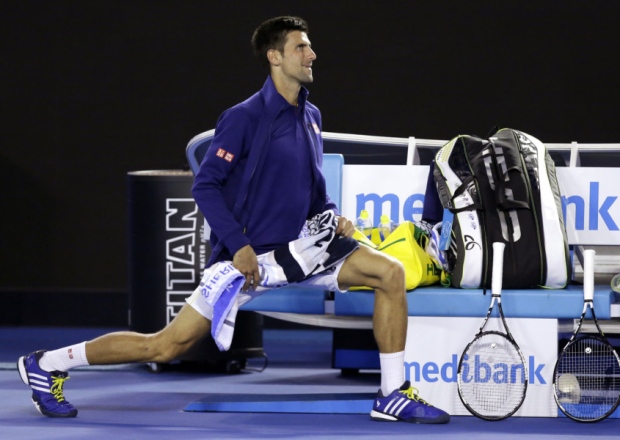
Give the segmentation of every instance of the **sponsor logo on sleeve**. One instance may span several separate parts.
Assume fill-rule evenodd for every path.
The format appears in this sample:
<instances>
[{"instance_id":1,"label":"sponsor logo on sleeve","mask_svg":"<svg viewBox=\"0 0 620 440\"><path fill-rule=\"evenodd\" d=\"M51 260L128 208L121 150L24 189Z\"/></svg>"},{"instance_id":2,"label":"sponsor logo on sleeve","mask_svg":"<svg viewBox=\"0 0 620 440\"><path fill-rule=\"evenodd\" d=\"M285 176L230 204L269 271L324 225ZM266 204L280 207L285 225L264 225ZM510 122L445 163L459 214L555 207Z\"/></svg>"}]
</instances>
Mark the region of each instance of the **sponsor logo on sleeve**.
<instances>
[{"instance_id":1,"label":"sponsor logo on sleeve","mask_svg":"<svg viewBox=\"0 0 620 440\"><path fill-rule=\"evenodd\" d=\"M231 163L234 158L234 154L231 153L221 148L218 148L216 155L217 157L222 158L227 161Z\"/></svg>"}]
</instances>

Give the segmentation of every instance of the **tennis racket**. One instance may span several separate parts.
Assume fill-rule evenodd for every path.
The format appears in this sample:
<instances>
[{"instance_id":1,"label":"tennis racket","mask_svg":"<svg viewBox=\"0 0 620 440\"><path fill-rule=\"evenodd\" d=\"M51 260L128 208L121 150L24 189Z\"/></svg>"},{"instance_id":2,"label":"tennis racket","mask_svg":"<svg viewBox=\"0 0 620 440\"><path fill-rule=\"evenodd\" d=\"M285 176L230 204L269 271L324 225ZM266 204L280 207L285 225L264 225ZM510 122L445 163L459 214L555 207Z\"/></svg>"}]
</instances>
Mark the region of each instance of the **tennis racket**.
<instances>
[{"instance_id":1,"label":"tennis racket","mask_svg":"<svg viewBox=\"0 0 620 440\"><path fill-rule=\"evenodd\" d=\"M593 304L594 278L594 250L585 250L583 254L584 278L583 288L584 294L584 302L583 311L577 327L558 358L554 371L554 398L561 411L571 419L581 422L596 422L604 419L614 412L620 402L620 359L600 328L595 313ZM598 334L590 334L580 333L588 309L590 309Z\"/></svg>"},{"instance_id":2,"label":"tennis racket","mask_svg":"<svg viewBox=\"0 0 620 440\"><path fill-rule=\"evenodd\" d=\"M458 391L460 399L470 413L482 419L494 421L508 418L518 410L525 398L528 381L528 372L522 352L510 332L504 316L501 301L504 243L493 243L492 290L491 303L482 325L472 341L466 347L458 364ZM496 303L505 332L495 331L483 331Z\"/></svg>"}]
</instances>

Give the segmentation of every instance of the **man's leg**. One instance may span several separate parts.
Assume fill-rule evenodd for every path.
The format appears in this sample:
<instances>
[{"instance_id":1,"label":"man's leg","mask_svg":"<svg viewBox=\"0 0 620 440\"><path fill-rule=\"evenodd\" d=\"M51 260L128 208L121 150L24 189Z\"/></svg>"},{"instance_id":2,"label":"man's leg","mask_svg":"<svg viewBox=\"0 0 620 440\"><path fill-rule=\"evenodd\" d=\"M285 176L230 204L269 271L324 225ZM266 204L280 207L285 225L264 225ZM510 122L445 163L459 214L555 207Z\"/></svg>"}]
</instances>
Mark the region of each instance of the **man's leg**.
<instances>
[{"instance_id":1,"label":"man's leg","mask_svg":"<svg viewBox=\"0 0 620 440\"><path fill-rule=\"evenodd\" d=\"M159 332L152 334L143 334L132 332L115 332L97 338L86 343L86 358L90 365L114 364L136 362L148 362L165 363L174 359L183 353L208 333L211 327L211 321L202 316L193 308L186 304L172 322Z\"/></svg>"},{"instance_id":2,"label":"man's leg","mask_svg":"<svg viewBox=\"0 0 620 440\"><path fill-rule=\"evenodd\" d=\"M359 250L352 253L345 261L338 275L338 284L345 288L356 285L368 286L375 290L375 298L373 318L373 331L380 352L382 367L382 390L386 395L404 383L404 352L407 328L407 306L405 286L405 274L401 262L390 256L361 246Z\"/></svg>"},{"instance_id":3,"label":"man's leg","mask_svg":"<svg viewBox=\"0 0 620 440\"><path fill-rule=\"evenodd\" d=\"M184 352L208 333L212 322L189 305L185 305L172 322L159 332L152 334L143 334L132 332L114 332L86 342L48 352L40 351L21 357L18 362L18 370L23 381L31 387L33 404L43 414L50 417L75 417L78 410L64 398L63 391L64 380L68 379L67 370L84 365L96 365L138 362L153 362L164 363L172 360Z\"/></svg>"},{"instance_id":4,"label":"man's leg","mask_svg":"<svg viewBox=\"0 0 620 440\"><path fill-rule=\"evenodd\" d=\"M405 284L405 273L402 264L394 258L366 247L362 246L346 259L338 275L339 286L344 289L352 286L361 285L373 288L375 292L375 301L373 315L373 330L380 354L381 376L381 389L376 398L370 415L374 420L385 421L404 421L412 423L447 423L451 419L447 413L429 404L419 397L417 390L404 381L404 353L407 331L408 313Z\"/></svg>"}]
</instances>

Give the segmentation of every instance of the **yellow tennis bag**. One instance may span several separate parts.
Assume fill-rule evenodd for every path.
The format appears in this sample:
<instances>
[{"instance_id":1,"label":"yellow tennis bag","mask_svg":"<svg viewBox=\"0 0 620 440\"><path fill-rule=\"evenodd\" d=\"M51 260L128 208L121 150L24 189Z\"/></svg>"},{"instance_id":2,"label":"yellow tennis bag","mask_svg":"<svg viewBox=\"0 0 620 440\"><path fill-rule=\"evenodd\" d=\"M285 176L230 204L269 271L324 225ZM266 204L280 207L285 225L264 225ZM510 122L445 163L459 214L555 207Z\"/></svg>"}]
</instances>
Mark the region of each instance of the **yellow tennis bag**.
<instances>
[{"instance_id":1,"label":"yellow tennis bag","mask_svg":"<svg viewBox=\"0 0 620 440\"><path fill-rule=\"evenodd\" d=\"M406 290L412 290L419 286L431 285L440 282L442 271L433 261L425 249L428 236L410 220L401 224L382 242L377 245L357 229L352 237L362 246L367 246L392 256L399 260L404 266L406 277ZM372 290L371 288L363 286L355 286L349 290ZM371 237L377 241L379 234L374 228Z\"/></svg>"}]
</instances>

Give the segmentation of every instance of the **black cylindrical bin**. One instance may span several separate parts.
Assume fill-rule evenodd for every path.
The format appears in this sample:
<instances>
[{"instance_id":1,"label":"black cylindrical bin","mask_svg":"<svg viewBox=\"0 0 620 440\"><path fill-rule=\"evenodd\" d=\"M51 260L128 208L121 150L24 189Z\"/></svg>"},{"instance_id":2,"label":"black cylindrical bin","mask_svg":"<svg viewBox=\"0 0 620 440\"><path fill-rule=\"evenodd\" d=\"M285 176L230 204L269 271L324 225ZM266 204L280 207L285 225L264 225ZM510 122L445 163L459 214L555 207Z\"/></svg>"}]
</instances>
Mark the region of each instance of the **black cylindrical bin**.
<instances>
[{"instance_id":1,"label":"black cylindrical bin","mask_svg":"<svg viewBox=\"0 0 620 440\"><path fill-rule=\"evenodd\" d=\"M137 171L128 173L129 253L129 321L131 330L143 333L157 332L171 322L199 283L205 263L210 254L209 242L203 239L204 219L191 195L193 176L191 172L178 170L162 170L158 171ZM178 360L208 361L215 364L234 359L244 362L246 358L263 356L262 337L262 316L252 312L239 312L234 337L229 351L220 353L211 337L207 337Z\"/></svg>"}]
</instances>

